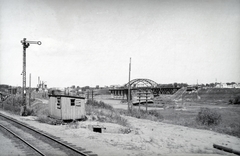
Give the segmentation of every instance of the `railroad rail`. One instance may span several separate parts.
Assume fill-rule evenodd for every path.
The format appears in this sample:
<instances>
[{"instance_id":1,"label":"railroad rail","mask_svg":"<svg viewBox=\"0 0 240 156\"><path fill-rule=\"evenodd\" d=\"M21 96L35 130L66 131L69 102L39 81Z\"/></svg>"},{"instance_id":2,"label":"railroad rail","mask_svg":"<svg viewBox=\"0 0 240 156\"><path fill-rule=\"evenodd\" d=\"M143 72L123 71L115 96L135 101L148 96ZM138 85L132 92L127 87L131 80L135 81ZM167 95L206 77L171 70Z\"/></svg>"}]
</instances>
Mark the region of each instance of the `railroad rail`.
<instances>
[{"instance_id":1,"label":"railroad rail","mask_svg":"<svg viewBox=\"0 0 240 156\"><path fill-rule=\"evenodd\" d=\"M52 136L41 131L17 120L0 113L0 127L4 129L8 132L12 134L14 136L19 139L34 150L39 155L45 156L46 155L69 155L90 156L97 156L97 154L93 154L91 151L87 151L84 149L71 146L70 144L66 142L62 142L61 140L57 139Z\"/></svg>"},{"instance_id":2,"label":"railroad rail","mask_svg":"<svg viewBox=\"0 0 240 156\"><path fill-rule=\"evenodd\" d=\"M35 147L33 146L22 138L12 131L5 126L1 124L0 123L0 127L8 132L23 142L32 149L39 154L43 156L46 156L44 154Z\"/></svg>"}]
</instances>

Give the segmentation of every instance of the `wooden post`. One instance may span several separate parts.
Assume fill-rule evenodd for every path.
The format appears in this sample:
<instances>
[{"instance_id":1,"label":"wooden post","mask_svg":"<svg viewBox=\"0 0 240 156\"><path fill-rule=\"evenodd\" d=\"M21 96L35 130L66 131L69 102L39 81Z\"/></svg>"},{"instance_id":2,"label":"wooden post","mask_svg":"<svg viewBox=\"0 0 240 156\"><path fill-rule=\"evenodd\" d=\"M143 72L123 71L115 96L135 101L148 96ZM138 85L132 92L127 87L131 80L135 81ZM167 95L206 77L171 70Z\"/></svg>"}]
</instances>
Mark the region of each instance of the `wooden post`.
<instances>
[{"instance_id":1,"label":"wooden post","mask_svg":"<svg viewBox=\"0 0 240 156\"><path fill-rule=\"evenodd\" d=\"M153 100L155 111L157 107L156 106L156 101L152 90Z\"/></svg>"},{"instance_id":2,"label":"wooden post","mask_svg":"<svg viewBox=\"0 0 240 156\"><path fill-rule=\"evenodd\" d=\"M130 57L129 70L129 77L128 90L128 111L130 111L130 106L132 111L132 106L131 108L130 103L131 91L130 86L131 88L130 82L131 68L131 59Z\"/></svg>"},{"instance_id":3,"label":"wooden post","mask_svg":"<svg viewBox=\"0 0 240 156\"><path fill-rule=\"evenodd\" d=\"M29 79L29 107L31 107L31 74L30 72Z\"/></svg>"},{"instance_id":4,"label":"wooden post","mask_svg":"<svg viewBox=\"0 0 240 156\"><path fill-rule=\"evenodd\" d=\"M139 100L139 113L140 111L140 98L141 97L140 93L141 95L140 90L138 94Z\"/></svg>"},{"instance_id":5,"label":"wooden post","mask_svg":"<svg viewBox=\"0 0 240 156\"><path fill-rule=\"evenodd\" d=\"M93 100L93 89L92 91L92 102Z\"/></svg>"},{"instance_id":6,"label":"wooden post","mask_svg":"<svg viewBox=\"0 0 240 156\"><path fill-rule=\"evenodd\" d=\"M14 106L14 94L12 94L12 106Z\"/></svg>"},{"instance_id":7,"label":"wooden post","mask_svg":"<svg viewBox=\"0 0 240 156\"><path fill-rule=\"evenodd\" d=\"M147 101L148 101L147 98L147 91L146 93L146 113L147 111L148 104Z\"/></svg>"},{"instance_id":8,"label":"wooden post","mask_svg":"<svg viewBox=\"0 0 240 156\"><path fill-rule=\"evenodd\" d=\"M139 112L140 110L140 95L139 97Z\"/></svg>"}]
</instances>

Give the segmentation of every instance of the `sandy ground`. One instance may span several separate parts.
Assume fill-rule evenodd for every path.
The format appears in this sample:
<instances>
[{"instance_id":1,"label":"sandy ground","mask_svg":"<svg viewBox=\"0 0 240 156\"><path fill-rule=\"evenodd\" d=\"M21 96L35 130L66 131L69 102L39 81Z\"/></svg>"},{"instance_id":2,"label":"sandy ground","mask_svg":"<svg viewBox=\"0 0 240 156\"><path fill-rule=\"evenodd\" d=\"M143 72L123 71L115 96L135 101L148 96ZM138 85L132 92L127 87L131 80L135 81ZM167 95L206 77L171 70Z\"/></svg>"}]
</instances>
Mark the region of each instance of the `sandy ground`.
<instances>
[{"instance_id":1,"label":"sandy ground","mask_svg":"<svg viewBox=\"0 0 240 156\"><path fill-rule=\"evenodd\" d=\"M109 123L101 123L93 121L83 121L71 126L67 125L57 125L55 126L42 123L35 121L36 117L31 116L27 117L23 117L14 115L10 116L35 127L52 135L54 135L72 144L85 149L101 156L132 156L143 156L148 155L152 156L161 155L235 155L212 148L214 143L238 150L240 149L240 138L205 130L194 129L181 126L146 120L138 119L130 117L125 117L131 125L129 134L122 134L129 129L118 125ZM96 125L107 128L101 133L92 132L92 125ZM10 115L8 113L0 111L2 113ZM117 103L114 105L121 105Z\"/></svg>"}]
</instances>

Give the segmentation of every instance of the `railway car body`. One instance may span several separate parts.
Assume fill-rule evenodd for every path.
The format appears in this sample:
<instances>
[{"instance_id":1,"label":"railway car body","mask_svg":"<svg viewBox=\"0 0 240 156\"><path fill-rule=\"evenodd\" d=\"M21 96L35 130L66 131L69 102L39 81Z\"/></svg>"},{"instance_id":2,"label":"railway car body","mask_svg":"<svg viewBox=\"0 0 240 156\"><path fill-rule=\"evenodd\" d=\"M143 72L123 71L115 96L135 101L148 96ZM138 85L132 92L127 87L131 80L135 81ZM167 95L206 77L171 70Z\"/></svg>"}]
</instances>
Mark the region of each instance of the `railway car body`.
<instances>
[{"instance_id":1,"label":"railway car body","mask_svg":"<svg viewBox=\"0 0 240 156\"><path fill-rule=\"evenodd\" d=\"M64 95L49 95L50 100L49 101L49 110L50 116L57 119L66 120L76 120L85 118L86 113L85 109L86 101L84 97L79 97Z\"/></svg>"}]
</instances>

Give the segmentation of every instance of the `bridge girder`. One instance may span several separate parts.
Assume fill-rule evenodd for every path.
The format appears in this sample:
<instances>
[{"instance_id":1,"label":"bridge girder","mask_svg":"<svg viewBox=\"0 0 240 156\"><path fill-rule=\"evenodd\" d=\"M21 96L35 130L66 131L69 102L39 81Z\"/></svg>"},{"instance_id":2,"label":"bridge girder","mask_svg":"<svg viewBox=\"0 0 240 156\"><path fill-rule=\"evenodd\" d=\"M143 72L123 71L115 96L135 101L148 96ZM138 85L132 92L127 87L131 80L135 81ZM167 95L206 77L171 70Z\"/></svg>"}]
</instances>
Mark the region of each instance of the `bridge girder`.
<instances>
[{"instance_id":1,"label":"bridge girder","mask_svg":"<svg viewBox=\"0 0 240 156\"><path fill-rule=\"evenodd\" d=\"M130 83L131 88L132 87L137 87L137 85L142 84L141 88L142 87L149 87L154 88L152 87L157 87L158 84L154 81L149 79L145 79L141 78L142 79L134 79L129 82L123 86L128 87Z\"/></svg>"}]
</instances>

